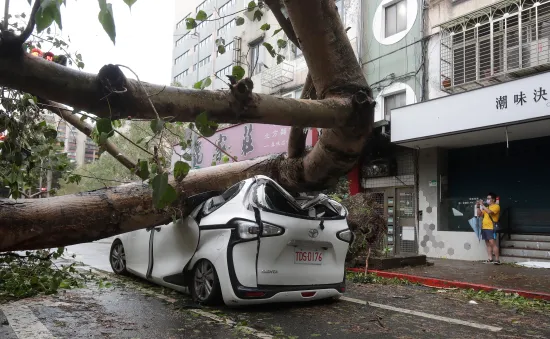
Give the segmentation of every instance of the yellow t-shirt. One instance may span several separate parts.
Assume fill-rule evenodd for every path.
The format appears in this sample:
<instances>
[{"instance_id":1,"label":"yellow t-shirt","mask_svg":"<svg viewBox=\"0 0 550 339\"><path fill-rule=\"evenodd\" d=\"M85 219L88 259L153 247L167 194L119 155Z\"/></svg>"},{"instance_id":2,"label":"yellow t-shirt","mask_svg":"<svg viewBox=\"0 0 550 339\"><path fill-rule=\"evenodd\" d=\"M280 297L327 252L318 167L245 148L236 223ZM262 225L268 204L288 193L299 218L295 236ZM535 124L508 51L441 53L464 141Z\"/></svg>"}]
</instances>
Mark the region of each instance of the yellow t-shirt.
<instances>
[{"instance_id":1,"label":"yellow t-shirt","mask_svg":"<svg viewBox=\"0 0 550 339\"><path fill-rule=\"evenodd\" d=\"M486 211L483 211L484 215L482 225L482 229L487 229L491 230L494 228L493 225L493 221L496 222L500 221L499 220L500 214L500 206L496 204L492 204L494 205L489 205L488 209L494 213L492 214L491 215L491 219ZM491 220L492 217L492 222Z\"/></svg>"}]
</instances>

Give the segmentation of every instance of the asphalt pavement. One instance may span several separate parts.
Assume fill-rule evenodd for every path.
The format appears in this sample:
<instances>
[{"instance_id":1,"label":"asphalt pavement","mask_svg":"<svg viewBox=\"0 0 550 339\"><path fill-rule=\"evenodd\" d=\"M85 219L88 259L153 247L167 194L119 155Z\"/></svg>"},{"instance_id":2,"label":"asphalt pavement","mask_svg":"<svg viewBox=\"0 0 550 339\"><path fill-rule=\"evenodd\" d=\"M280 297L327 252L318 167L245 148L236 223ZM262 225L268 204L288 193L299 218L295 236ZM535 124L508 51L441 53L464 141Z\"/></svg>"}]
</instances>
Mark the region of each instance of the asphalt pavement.
<instances>
[{"instance_id":1,"label":"asphalt pavement","mask_svg":"<svg viewBox=\"0 0 550 339\"><path fill-rule=\"evenodd\" d=\"M100 338L273 338L493 338L550 338L550 315L540 311L520 310L511 306L500 306L488 301L474 303L452 290L438 290L422 286L364 284L349 284L345 297L338 301L325 301L297 304L279 304L240 308L217 307L203 308L193 304L189 297L136 278L121 278L109 273L98 273L113 283L113 287L101 288L92 283L88 288L71 290L54 295L28 299L0 306L0 339ZM77 260L101 269L109 268L107 257L110 240L74 246L68 250L77 252Z\"/></svg>"}]
</instances>

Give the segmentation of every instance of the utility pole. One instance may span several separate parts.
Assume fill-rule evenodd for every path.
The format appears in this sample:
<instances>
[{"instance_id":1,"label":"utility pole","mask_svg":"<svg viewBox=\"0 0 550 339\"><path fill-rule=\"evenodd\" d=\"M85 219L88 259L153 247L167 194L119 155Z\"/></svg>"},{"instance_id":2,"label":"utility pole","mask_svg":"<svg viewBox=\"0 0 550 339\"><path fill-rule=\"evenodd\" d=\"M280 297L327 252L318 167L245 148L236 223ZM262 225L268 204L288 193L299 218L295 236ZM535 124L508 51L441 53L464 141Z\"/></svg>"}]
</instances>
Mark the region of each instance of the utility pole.
<instances>
[{"instance_id":1,"label":"utility pole","mask_svg":"<svg viewBox=\"0 0 550 339\"><path fill-rule=\"evenodd\" d=\"M195 32L192 34L197 38L198 42L197 43L197 54L196 73L196 82L200 82L199 74L200 64L199 66L200 58L200 33L195 28ZM191 168L194 169L196 162L195 147L197 138L196 133L192 132L191 133L191 153L192 157L191 164Z\"/></svg>"}]
</instances>

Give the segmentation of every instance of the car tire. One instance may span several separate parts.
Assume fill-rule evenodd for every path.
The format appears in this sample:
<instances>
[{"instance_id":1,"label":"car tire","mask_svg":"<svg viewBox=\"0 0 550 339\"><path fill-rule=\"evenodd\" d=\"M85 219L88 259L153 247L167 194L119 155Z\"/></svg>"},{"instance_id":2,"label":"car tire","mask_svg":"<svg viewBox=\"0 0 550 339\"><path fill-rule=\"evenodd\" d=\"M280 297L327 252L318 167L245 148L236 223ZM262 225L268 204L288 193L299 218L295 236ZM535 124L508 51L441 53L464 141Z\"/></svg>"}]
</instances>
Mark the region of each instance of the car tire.
<instances>
[{"instance_id":1,"label":"car tire","mask_svg":"<svg viewBox=\"0 0 550 339\"><path fill-rule=\"evenodd\" d=\"M118 238L112 244L109 255L109 260L111 267L115 274L120 275L128 275L128 272L126 268L126 263L124 247L122 243Z\"/></svg>"},{"instance_id":2,"label":"car tire","mask_svg":"<svg viewBox=\"0 0 550 339\"><path fill-rule=\"evenodd\" d=\"M222 302L222 298L221 289L217 273L214 266L210 261L203 259L196 264L193 270L192 279L190 283L190 289L193 300L199 304L208 305L216 305Z\"/></svg>"}]
</instances>

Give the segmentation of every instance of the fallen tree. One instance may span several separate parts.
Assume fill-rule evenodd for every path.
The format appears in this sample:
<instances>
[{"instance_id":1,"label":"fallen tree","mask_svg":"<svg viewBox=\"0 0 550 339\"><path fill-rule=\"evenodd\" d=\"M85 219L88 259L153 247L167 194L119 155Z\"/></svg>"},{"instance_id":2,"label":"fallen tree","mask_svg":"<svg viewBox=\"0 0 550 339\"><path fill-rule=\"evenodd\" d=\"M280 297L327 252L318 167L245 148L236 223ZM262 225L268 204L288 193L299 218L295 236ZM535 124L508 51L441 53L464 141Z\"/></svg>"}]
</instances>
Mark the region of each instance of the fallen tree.
<instances>
[{"instance_id":1,"label":"fallen tree","mask_svg":"<svg viewBox=\"0 0 550 339\"><path fill-rule=\"evenodd\" d=\"M0 199L0 251L46 248L86 242L129 231L166 223L175 214L179 217L189 212L186 208L186 198L194 194L211 190L222 190L234 183L257 174L269 175L290 191L311 191L325 188L350 171L357 161L372 132L374 105L368 85L348 39L333 0L273 0L265 2L275 13L281 27L290 39L294 39L302 50L310 72L302 97L316 100L296 100L252 93L251 79L245 78L232 84L228 91L189 90L173 87L157 86L126 78L117 65L107 65L96 75L88 74L34 57L22 49L27 28L19 37L3 28L0 46L0 85L37 96L41 102L48 100L54 105L63 104L93 114L99 118L114 120L128 116L153 119L159 125L164 124L163 118L172 121L194 121L205 111L209 120L227 123L250 122L294 126L289 143L289 155L278 155L252 160L233 163L187 172L174 178L159 166L155 167L158 172L153 180L162 181L175 188L177 199L166 208L155 208L155 191L149 185L138 182L74 195L16 201ZM305 139L299 132L306 126L324 128L321 136L311 151L305 153ZM100 134L94 138L104 145L110 133ZM33 14L40 13L40 0L35 0ZM289 18L279 14L283 5ZM135 169L139 175L140 166L139 162ZM34 27L35 21L31 16L30 24ZM130 167L132 160L124 159ZM160 164L158 157L152 161Z\"/></svg>"}]
</instances>

